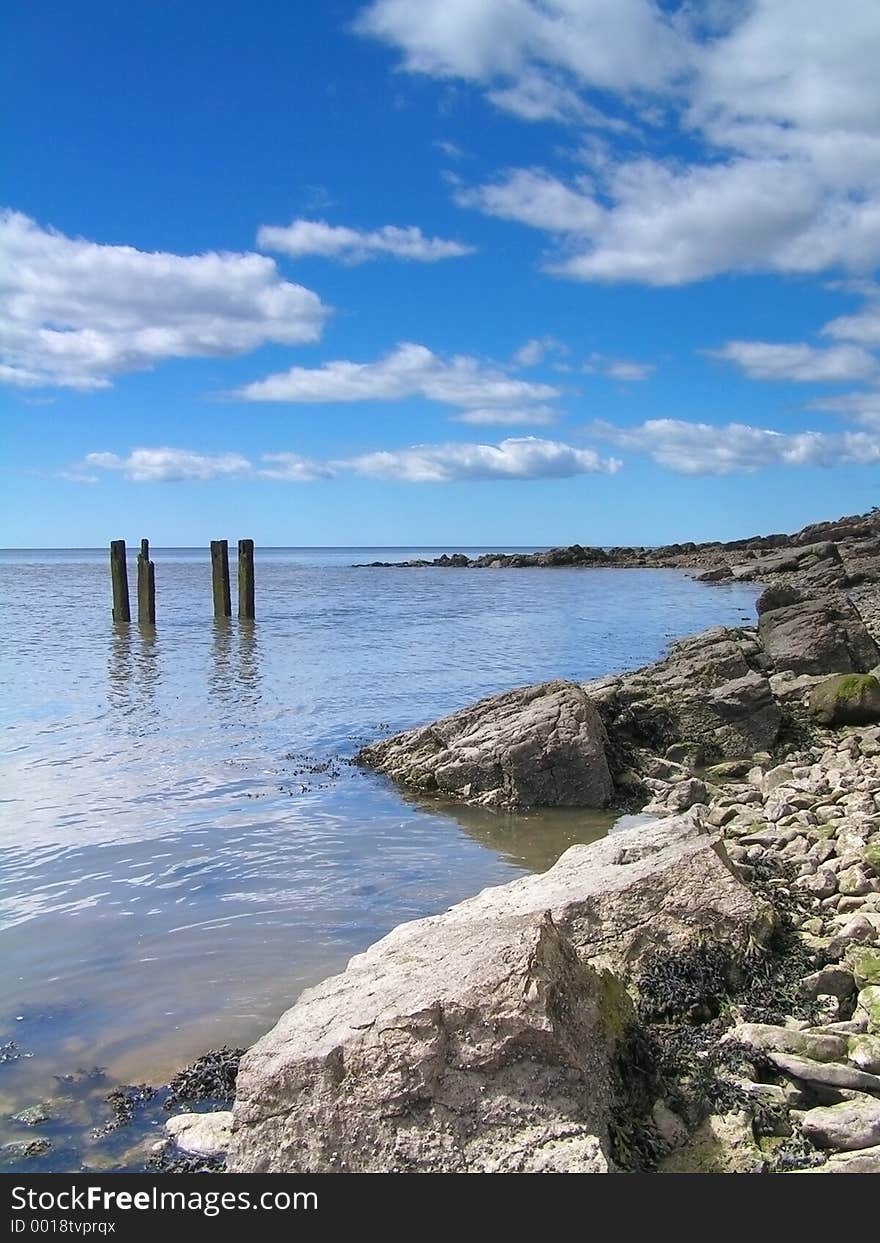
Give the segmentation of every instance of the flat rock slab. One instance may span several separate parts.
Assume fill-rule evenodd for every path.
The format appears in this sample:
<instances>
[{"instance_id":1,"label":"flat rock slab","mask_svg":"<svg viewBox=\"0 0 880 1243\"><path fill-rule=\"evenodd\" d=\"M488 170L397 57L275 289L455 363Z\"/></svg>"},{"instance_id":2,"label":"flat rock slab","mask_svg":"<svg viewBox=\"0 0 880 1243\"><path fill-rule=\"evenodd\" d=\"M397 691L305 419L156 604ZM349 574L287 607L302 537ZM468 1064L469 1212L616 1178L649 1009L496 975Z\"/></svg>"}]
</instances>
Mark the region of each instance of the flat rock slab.
<instances>
[{"instance_id":1,"label":"flat rock slab","mask_svg":"<svg viewBox=\"0 0 880 1243\"><path fill-rule=\"evenodd\" d=\"M622 984L603 967L633 968L655 948L684 948L696 938L715 937L733 946L768 934L772 921L769 907L739 881L694 812L568 850L550 871L485 891L439 915L402 925L350 962L346 971L303 993L296 1005L244 1056L239 1073L228 1168L235 1172L417 1171L432 1172L596 1171L608 1168L609 1079L616 1041L628 1020L631 1005Z\"/></svg>"},{"instance_id":2,"label":"flat rock slab","mask_svg":"<svg viewBox=\"0 0 880 1243\"><path fill-rule=\"evenodd\" d=\"M395 735L360 751L357 762L375 768L404 785L421 792L433 792L481 805L497 807L531 807L548 806L601 808L608 805L613 795L613 783L605 755L606 733L599 713L578 684L555 680L496 695L430 725Z\"/></svg>"}]
</instances>

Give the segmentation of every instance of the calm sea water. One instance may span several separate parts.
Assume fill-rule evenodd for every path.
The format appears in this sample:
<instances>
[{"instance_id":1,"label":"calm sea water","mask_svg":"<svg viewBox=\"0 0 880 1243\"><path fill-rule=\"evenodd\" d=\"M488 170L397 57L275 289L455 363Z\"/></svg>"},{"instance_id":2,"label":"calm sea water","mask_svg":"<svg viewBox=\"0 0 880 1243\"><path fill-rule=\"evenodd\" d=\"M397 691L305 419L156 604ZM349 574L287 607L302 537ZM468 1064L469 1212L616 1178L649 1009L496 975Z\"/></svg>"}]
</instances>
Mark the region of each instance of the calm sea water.
<instances>
[{"instance_id":1,"label":"calm sea water","mask_svg":"<svg viewBox=\"0 0 880 1243\"><path fill-rule=\"evenodd\" d=\"M581 680L658 658L671 639L710 625L752 620L755 589L747 585L705 587L672 570L354 570L351 562L438 554L442 549L257 550L257 622L213 621L207 550L155 550L158 624L154 631L112 625L105 551L0 552L0 661L3 670L0 860L0 1045L13 1040L22 1056L0 1064L0 1144L52 1135L55 1150L38 1168L97 1168L108 1159L84 1138L113 1082L160 1081L205 1049L224 1043L247 1044L267 1029L305 986L343 967L348 958L402 920L438 911L483 887L550 866L567 845L602 835L614 816L565 813L504 816L407 799L382 779L345 764L364 740L433 718L495 691L557 675ZM97 1066L106 1071L88 1106L63 1078ZM11 1113L42 1100L56 1116L43 1130L12 1122Z\"/></svg>"}]
</instances>

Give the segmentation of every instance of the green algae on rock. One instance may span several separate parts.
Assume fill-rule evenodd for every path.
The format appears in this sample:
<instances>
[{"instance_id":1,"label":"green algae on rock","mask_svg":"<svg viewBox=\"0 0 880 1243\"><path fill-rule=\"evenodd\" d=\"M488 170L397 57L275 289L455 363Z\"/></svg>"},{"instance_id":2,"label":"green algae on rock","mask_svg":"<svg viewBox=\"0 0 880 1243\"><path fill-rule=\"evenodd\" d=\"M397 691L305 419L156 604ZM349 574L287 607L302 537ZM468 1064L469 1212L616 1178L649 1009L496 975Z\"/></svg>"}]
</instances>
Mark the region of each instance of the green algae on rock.
<instances>
[{"instance_id":1,"label":"green algae on rock","mask_svg":"<svg viewBox=\"0 0 880 1243\"><path fill-rule=\"evenodd\" d=\"M846 673L829 677L814 687L810 695L810 710L820 723L826 725L868 724L880 720L880 681L872 674Z\"/></svg>"}]
</instances>

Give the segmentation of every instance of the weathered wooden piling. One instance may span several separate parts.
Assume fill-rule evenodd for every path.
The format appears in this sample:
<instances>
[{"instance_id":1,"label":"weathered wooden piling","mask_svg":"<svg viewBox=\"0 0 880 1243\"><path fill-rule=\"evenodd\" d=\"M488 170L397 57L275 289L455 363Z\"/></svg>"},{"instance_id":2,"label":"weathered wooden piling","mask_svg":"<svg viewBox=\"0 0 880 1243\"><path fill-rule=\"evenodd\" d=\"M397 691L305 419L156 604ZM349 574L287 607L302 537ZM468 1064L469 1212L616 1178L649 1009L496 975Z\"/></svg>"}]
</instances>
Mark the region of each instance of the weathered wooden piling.
<instances>
[{"instance_id":1,"label":"weathered wooden piling","mask_svg":"<svg viewBox=\"0 0 880 1243\"><path fill-rule=\"evenodd\" d=\"M155 625L156 616L155 607L155 569L154 564L149 557L149 543L148 539L142 539L140 552L137 564L137 580L138 624Z\"/></svg>"},{"instance_id":2,"label":"weathered wooden piling","mask_svg":"<svg viewBox=\"0 0 880 1243\"><path fill-rule=\"evenodd\" d=\"M255 619L254 559L254 541L250 539L241 539L238 544L238 589L239 593L238 608L238 615L240 619Z\"/></svg>"},{"instance_id":3,"label":"weathered wooden piling","mask_svg":"<svg viewBox=\"0 0 880 1243\"><path fill-rule=\"evenodd\" d=\"M110 541L110 565L113 605L113 621L129 623L131 619L126 557L126 546L124 540Z\"/></svg>"},{"instance_id":4,"label":"weathered wooden piling","mask_svg":"<svg viewBox=\"0 0 880 1243\"><path fill-rule=\"evenodd\" d=\"M212 540L210 546L211 553L214 618L231 617L231 601L228 552L228 540Z\"/></svg>"}]
</instances>

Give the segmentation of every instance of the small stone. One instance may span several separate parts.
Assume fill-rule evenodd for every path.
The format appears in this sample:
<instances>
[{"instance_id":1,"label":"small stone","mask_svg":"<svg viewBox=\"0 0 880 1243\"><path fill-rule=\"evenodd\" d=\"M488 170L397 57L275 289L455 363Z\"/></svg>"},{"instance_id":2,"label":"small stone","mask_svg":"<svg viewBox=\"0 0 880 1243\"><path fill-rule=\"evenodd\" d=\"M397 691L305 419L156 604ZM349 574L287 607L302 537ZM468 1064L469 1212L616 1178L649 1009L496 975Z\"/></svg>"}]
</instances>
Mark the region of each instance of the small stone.
<instances>
[{"instance_id":1,"label":"small stone","mask_svg":"<svg viewBox=\"0 0 880 1243\"><path fill-rule=\"evenodd\" d=\"M871 880L860 866L852 866L838 873L837 878L837 884L840 893L846 896L862 896L871 891Z\"/></svg>"},{"instance_id":2,"label":"small stone","mask_svg":"<svg viewBox=\"0 0 880 1243\"><path fill-rule=\"evenodd\" d=\"M781 785L789 783L793 778L793 774L791 768L787 765L783 764L771 769L763 775L762 787L766 793Z\"/></svg>"},{"instance_id":3,"label":"small stone","mask_svg":"<svg viewBox=\"0 0 880 1243\"><path fill-rule=\"evenodd\" d=\"M880 948L865 946L861 946L851 949L846 956L852 968L855 983L860 990L870 985L880 985Z\"/></svg>"},{"instance_id":4,"label":"small stone","mask_svg":"<svg viewBox=\"0 0 880 1243\"><path fill-rule=\"evenodd\" d=\"M801 982L801 987L807 997L816 998L822 995L830 995L840 1000L844 999L855 992L855 980L852 972L840 966L830 965L804 978Z\"/></svg>"},{"instance_id":5,"label":"small stone","mask_svg":"<svg viewBox=\"0 0 880 1243\"><path fill-rule=\"evenodd\" d=\"M838 879L834 872L823 868L816 872L815 875L799 878L795 882L796 886L821 899L828 898L837 892Z\"/></svg>"},{"instance_id":6,"label":"small stone","mask_svg":"<svg viewBox=\"0 0 880 1243\"><path fill-rule=\"evenodd\" d=\"M880 1035L880 986L870 985L861 990L858 995L856 1014L863 1013L867 1019L869 1033Z\"/></svg>"},{"instance_id":7,"label":"small stone","mask_svg":"<svg viewBox=\"0 0 880 1243\"><path fill-rule=\"evenodd\" d=\"M671 1110L661 1098L655 1102L652 1112L652 1120L658 1133L670 1149L678 1148L688 1140L688 1131L687 1127L678 1114Z\"/></svg>"},{"instance_id":8,"label":"small stone","mask_svg":"<svg viewBox=\"0 0 880 1243\"><path fill-rule=\"evenodd\" d=\"M868 1034L857 1034L851 1036L848 1041L847 1057L850 1062L861 1070L874 1075L880 1074L880 1036Z\"/></svg>"}]
</instances>

